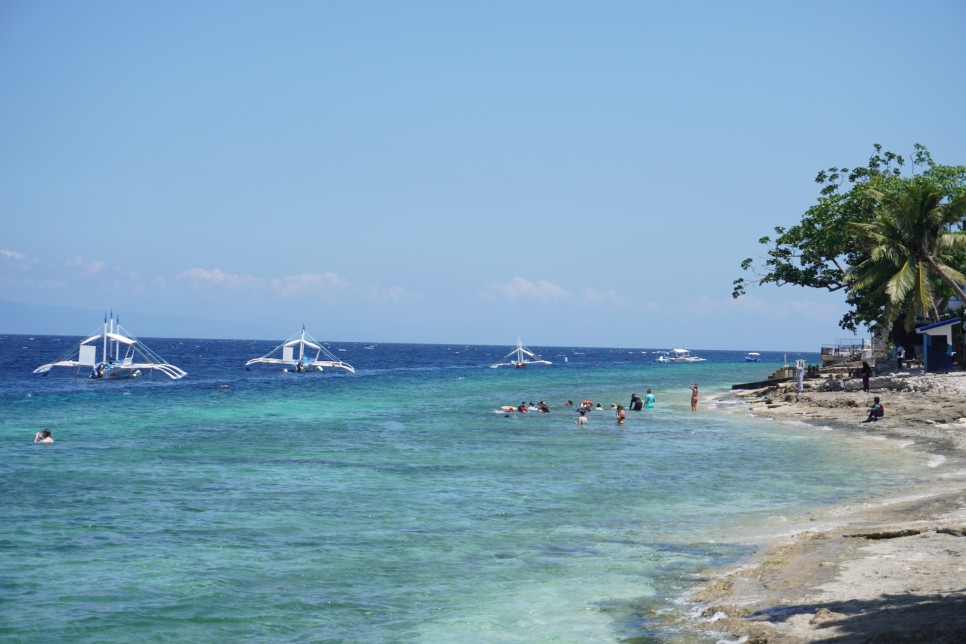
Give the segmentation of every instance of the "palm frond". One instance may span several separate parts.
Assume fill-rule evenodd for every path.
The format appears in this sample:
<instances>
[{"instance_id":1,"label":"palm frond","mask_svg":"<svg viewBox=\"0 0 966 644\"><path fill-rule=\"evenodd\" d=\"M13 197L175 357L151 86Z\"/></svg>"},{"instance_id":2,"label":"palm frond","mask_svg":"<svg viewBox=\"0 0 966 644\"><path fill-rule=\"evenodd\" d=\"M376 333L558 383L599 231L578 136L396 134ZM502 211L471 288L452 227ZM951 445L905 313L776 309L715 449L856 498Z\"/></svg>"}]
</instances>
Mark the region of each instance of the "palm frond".
<instances>
[{"instance_id":1,"label":"palm frond","mask_svg":"<svg viewBox=\"0 0 966 644\"><path fill-rule=\"evenodd\" d=\"M917 314L929 315L935 305L936 287L940 280L949 285L961 298L965 295L961 286L966 280L962 272L954 266L957 257L966 247L966 233L950 233L950 225L962 222L966 212L966 194L945 203L943 191L935 182L923 177L917 177L888 191L868 190L878 205L876 215L871 221L849 225L858 244L867 251L866 259L851 269L847 277L851 288L872 294L883 293L887 298L883 315L888 325L902 317L908 326L914 323Z\"/></svg>"}]
</instances>

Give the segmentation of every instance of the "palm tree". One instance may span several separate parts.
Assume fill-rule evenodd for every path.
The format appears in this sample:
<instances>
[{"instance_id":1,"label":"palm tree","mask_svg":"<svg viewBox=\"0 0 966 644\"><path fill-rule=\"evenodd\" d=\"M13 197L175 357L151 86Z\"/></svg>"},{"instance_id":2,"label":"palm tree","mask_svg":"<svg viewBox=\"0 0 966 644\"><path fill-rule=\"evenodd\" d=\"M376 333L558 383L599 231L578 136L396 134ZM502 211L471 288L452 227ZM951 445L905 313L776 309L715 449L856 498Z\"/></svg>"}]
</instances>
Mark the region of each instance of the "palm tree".
<instances>
[{"instance_id":1,"label":"palm tree","mask_svg":"<svg viewBox=\"0 0 966 644\"><path fill-rule=\"evenodd\" d=\"M876 214L871 222L850 224L862 243L868 244L869 257L848 271L854 289L885 293L889 299L884 313L887 327L904 315L906 328L911 329L918 314L937 319L935 299L939 279L966 304L966 293L961 285L966 283L966 278L960 270L952 265L960 250L966 249L966 233L951 231L951 225L962 223L966 210L966 195L961 194L949 199L935 182L920 176L905 181L884 192L869 190L878 203Z\"/></svg>"}]
</instances>

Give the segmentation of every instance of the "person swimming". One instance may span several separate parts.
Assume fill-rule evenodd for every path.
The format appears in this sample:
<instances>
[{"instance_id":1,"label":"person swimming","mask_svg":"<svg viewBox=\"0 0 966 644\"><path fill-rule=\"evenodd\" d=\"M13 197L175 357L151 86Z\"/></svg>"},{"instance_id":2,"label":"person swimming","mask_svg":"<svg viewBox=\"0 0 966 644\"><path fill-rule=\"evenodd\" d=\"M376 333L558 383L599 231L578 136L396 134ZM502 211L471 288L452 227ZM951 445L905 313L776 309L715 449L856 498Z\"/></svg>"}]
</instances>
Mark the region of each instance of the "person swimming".
<instances>
[{"instance_id":1,"label":"person swimming","mask_svg":"<svg viewBox=\"0 0 966 644\"><path fill-rule=\"evenodd\" d=\"M42 443L47 444L54 443L54 439L52 437L51 431L49 428L45 428L42 432L38 432L35 434L34 441L36 443Z\"/></svg>"}]
</instances>

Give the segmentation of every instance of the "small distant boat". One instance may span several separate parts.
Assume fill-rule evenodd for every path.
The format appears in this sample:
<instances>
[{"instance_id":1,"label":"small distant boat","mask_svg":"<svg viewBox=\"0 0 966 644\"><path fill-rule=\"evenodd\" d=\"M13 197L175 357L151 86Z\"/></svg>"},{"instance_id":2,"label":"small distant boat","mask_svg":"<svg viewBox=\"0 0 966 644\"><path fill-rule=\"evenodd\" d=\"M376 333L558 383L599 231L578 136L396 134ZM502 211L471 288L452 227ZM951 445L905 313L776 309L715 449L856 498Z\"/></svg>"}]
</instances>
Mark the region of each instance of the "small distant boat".
<instances>
[{"instance_id":1,"label":"small distant boat","mask_svg":"<svg viewBox=\"0 0 966 644\"><path fill-rule=\"evenodd\" d=\"M748 362L760 362L761 358L760 353L756 352L749 352L744 355L744 360Z\"/></svg>"},{"instance_id":2,"label":"small distant boat","mask_svg":"<svg viewBox=\"0 0 966 644\"><path fill-rule=\"evenodd\" d=\"M356 372L353 367L337 358L309 334L303 325L301 331L293 336L264 356L252 359L245 363L245 367L257 364L283 365L285 371L293 370L298 373L307 372L320 372L327 368L341 369L352 373Z\"/></svg>"},{"instance_id":3,"label":"small distant boat","mask_svg":"<svg viewBox=\"0 0 966 644\"><path fill-rule=\"evenodd\" d=\"M550 361L544 360L524 346L519 338L516 347L516 348L505 356L502 361L489 366L492 368L496 368L504 366L512 366L518 369L526 368L529 364L552 364Z\"/></svg>"},{"instance_id":4,"label":"small distant boat","mask_svg":"<svg viewBox=\"0 0 966 644\"><path fill-rule=\"evenodd\" d=\"M706 361L707 359L693 355L688 349L672 349L668 354L668 361L675 363L689 363Z\"/></svg>"},{"instance_id":5,"label":"small distant boat","mask_svg":"<svg viewBox=\"0 0 966 644\"><path fill-rule=\"evenodd\" d=\"M655 362L660 363L670 363L670 357L669 352L665 351L658 351L654 353L656 356L654 359Z\"/></svg>"},{"instance_id":6,"label":"small distant boat","mask_svg":"<svg viewBox=\"0 0 966 644\"><path fill-rule=\"evenodd\" d=\"M93 379L126 379L135 378L146 372L151 376L156 370L174 379L179 379L187 375L185 371L165 361L120 325L112 312L109 319L105 314L103 330L83 340L60 359L54 362L45 364L35 369L32 373L46 375L54 367L76 368L78 375L84 367L91 369L89 377Z\"/></svg>"}]
</instances>

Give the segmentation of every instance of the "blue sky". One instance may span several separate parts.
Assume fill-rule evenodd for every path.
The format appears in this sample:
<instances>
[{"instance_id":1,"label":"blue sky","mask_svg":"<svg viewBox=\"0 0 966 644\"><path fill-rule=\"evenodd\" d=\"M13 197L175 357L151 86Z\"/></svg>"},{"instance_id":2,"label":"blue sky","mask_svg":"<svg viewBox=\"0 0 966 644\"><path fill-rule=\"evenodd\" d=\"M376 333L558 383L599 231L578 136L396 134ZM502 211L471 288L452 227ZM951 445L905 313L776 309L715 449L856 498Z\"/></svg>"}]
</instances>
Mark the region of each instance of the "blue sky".
<instances>
[{"instance_id":1,"label":"blue sky","mask_svg":"<svg viewBox=\"0 0 966 644\"><path fill-rule=\"evenodd\" d=\"M814 174L830 165L862 165L877 144L904 154L922 142L940 163L965 164L964 83L966 4L960 1L890 2L263 2L40 2L7 0L0 5L0 303L0 333L88 333L113 308L137 335L284 339L304 323L315 336L329 340L508 344L646 347L812 350L848 335L836 326L844 308L841 296L803 289L764 287L735 302L730 289L742 259L759 254L758 238L797 221L818 195Z\"/></svg>"}]
</instances>

